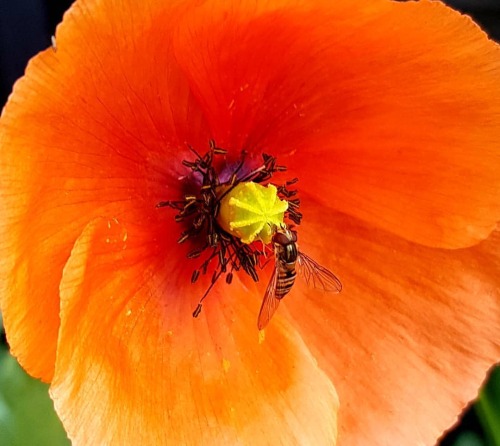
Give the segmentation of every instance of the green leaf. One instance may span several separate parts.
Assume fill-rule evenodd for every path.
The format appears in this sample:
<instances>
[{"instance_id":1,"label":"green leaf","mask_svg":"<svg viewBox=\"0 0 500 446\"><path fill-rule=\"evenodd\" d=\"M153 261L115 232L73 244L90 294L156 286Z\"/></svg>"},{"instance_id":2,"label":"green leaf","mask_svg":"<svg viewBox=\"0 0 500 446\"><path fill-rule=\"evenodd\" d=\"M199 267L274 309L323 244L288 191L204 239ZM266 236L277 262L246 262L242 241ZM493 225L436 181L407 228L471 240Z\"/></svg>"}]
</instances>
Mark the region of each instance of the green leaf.
<instances>
[{"instance_id":1,"label":"green leaf","mask_svg":"<svg viewBox=\"0 0 500 446\"><path fill-rule=\"evenodd\" d=\"M492 372L489 380L481 392L478 400L475 406L478 417L480 420L488 440L487 446L500 446L500 367L496 367Z\"/></svg>"},{"instance_id":2,"label":"green leaf","mask_svg":"<svg viewBox=\"0 0 500 446\"><path fill-rule=\"evenodd\" d=\"M453 446L486 446L483 442L479 436L479 435L474 432L470 431L466 431L459 435L459 436L455 442L454 441Z\"/></svg>"},{"instance_id":3,"label":"green leaf","mask_svg":"<svg viewBox=\"0 0 500 446\"><path fill-rule=\"evenodd\" d=\"M0 347L0 442L2 446L68 446L70 443L66 436L61 424L54 411L52 402L49 397L47 385L31 378L23 371L14 358L12 358L4 347Z\"/></svg>"}]
</instances>

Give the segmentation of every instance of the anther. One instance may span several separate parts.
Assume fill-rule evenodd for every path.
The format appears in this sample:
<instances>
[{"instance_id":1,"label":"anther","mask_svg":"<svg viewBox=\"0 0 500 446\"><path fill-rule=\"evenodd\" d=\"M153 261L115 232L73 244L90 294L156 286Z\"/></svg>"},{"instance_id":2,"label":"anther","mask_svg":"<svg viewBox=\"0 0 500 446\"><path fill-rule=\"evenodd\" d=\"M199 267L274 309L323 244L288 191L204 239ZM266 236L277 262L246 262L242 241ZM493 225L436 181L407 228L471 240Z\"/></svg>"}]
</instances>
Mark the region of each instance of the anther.
<instances>
[{"instance_id":1,"label":"anther","mask_svg":"<svg viewBox=\"0 0 500 446\"><path fill-rule=\"evenodd\" d=\"M203 247L202 249L198 249L191 251L187 254L187 258L192 259L196 258L200 256L204 249Z\"/></svg>"},{"instance_id":2,"label":"anther","mask_svg":"<svg viewBox=\"0 0 500 446\"><path fill-rule=\"evenodd\" d=\"M227 154L227 150L219 148L217 148L217 147L213 149L213 153L216 155L223 155Z\"/></svg>"},{"instance_id":3,"label":"anther","mask_svg":"<svg viewBox=\"0 0 500 446\"><path fill-rule=\"evenodd\" d=\"M193 170L197 170L198 168L197 163L188 161L183 159L182 164L185 166Z\"/></svg>"},{"instance_id":4,"label":"anther","mask_svg":"<svg viewBox=\"0 0 500 446\"><path fill-rule=\"evenodd\" d=\"M193 226L196 230L197 229L201 228L206 218L204 214L202 214L195 217L195 219L193 221Z\"/></svg>"},{"instance_id":5,"label":"anther","mask_svg":"<svg viewBox=\"0 0 500 446\"><path fill-rule=\"evenodd\" d=\"M199 277L200 273L200 271L198 270L194 270L191 277L191 283L195 283Z\"/></svg>"},{"instance_id":6,"label":"anther","mask_svg":"<svg viewBox=\"0 0 500 446\"><path fill-rule=\"evenodd\" d=\"M198 304L196 308L193 312L193 314L192 312L193 317L197 318L201 312L202 308L202 304Z\"/></svg>"},{"instance_id":7,"label":"anther","mask_svg":"<svg viewBox=\"0 0 500 446\"><path fill-rule=\"evenodd\" d=\"M209 140L210 149L202 157L193 147L187 146L195 156L191 161L183 160L182 164L202 180L196 193L188 193L183 196L183 200L159 202L156 206L176 209L175 221L186 224L185 230L181 233L178 243L183 243L189 238L196 238L197 248L189 250L186 257L190 259L199 258L209 248L208 253L199 267L191 273L191 282L195 283L201 274L206 275L209 267L214 271L208 288L193 311L193 317L198 317L202 310L202 303L222 274L226 275L226 284L232 284L234 271L244 270L256 283L259 279L256 267L262 268L261 260L267 257L256 248L241 241L241 239L222 228L219 221L222 198L241 183L264 183L271 179L274 173L286 171L286 166L277 165L276 157L262 153L262 164L244 175L246 151L242 151L240 161L225 178L225 182L221 184L219 172L213 164L215 157L227 155L228 151L217 146L214 140ZM298 225L303 215L298 211L299 199L288 200L298 192L286 188L298 182L296 177L277 188L279 196L289 203L284 216ZM222 194L220 186L224 186Z\"/></svg>"}]
</instances>

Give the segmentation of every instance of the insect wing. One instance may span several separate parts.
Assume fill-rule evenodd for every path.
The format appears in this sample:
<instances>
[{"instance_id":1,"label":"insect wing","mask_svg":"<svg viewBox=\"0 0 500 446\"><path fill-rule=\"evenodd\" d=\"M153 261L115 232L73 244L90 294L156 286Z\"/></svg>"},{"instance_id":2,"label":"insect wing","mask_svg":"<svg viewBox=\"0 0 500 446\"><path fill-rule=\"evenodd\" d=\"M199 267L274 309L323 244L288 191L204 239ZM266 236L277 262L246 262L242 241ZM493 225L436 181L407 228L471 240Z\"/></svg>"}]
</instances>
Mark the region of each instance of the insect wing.
<instances>
[{"instance_id":1,"label":"insect wing","mask_svg":"<svg viewBox=\"0 0 500 446\"><path fill-rule=\"evenodd\" d=\"M258 317L258 329L261 330L265 328L278 308L280 301L276 296L276 292L279 273L278 267L278 261L276 261L276 266L274 270L265 293Z\"/></svg>"},{"instance_id":2,"label":"insect wing","mask_svg":"<svg viewBox=\"0 0 500 446\"><path fill-rule=\"evenodd\" d=\"M322 266L305 254L301 252L299 252L297 260L297 271L305 280L307 284L317 289L320 289L325 291L339 293L342 289L342 285L339 279L330 271L326 268Z\"/></svg>"}]
</instances>

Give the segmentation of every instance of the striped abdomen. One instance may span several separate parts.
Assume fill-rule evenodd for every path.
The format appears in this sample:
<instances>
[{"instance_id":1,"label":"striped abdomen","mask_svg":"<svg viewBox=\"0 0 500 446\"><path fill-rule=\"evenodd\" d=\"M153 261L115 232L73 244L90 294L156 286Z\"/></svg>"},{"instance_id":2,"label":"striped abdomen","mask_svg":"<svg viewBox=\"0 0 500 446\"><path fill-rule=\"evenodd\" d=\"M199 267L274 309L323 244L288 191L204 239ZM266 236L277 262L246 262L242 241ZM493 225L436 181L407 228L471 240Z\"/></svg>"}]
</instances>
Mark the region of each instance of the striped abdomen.
<instances>
[{"instance_id":1,"label":"striped abdomen","mask_svg":"<svg viewBox=\"0 0 500 446\"><path fill-rule=\"evenodd\" d=\"M278 276L275 297L278 299L282 299L291 289L295 281L296 273L295 267L298 255L297 248L293 234L290 230L286 232L278 232L274 237L275 249L277 260Z\"/></svg>"},{"instance_id":2,"label":"striped abdomen","mask_svg":"<svg viewBox=\"0 0 500 446\"><path fill-rule=\"evenodd\" d=\"M274 296L278 299L282 299L291 289L295 281L296 276L295 263L294 261L293 264L280 264L278 272L278 277L276 291Z\"/></svg>"}]
</instances>

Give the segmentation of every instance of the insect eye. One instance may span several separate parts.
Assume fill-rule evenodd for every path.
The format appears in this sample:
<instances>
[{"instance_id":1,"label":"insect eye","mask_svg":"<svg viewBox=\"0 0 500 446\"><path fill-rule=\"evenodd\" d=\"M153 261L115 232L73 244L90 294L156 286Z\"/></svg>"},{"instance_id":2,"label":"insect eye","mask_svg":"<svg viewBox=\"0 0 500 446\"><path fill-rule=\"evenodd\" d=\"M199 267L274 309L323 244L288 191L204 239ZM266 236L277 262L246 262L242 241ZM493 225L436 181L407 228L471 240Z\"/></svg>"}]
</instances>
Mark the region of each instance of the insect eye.
<instances>
[{"instance_id":1,"label":"insect eye","mask_svg":"<svg viewBox=\"0 0 500 446\"><path fill-rule=\"evenodd\" d=\"M274 234L273 238L273 242L281 245L285 245L289 243L290 241L288 237L285 234L278 232Z\"/></svg>"}]
</instances>

